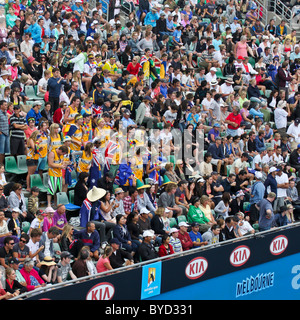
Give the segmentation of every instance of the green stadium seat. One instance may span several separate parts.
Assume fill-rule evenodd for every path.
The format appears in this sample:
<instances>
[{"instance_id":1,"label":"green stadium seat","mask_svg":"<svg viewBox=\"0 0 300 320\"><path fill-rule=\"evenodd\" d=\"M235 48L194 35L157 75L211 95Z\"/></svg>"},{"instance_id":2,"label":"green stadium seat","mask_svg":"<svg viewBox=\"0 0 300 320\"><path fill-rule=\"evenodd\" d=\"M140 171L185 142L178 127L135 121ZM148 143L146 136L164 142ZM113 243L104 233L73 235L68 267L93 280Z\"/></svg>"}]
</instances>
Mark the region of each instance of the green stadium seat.
<instances>
[{"instance_id":1,"label":"green stadium seat","mask_svg":"<svg viewBox=\"0 0 300 320\"><path fill-rule=\"evenodd\" d=\"M175 218L173 217L172 217L168 220L170 220L170 228L171 228L177 225L177 222Z\"/></svg>"},{"instance_id":2,"label":"green stadium seat","mask_svg":"<svg viewBox=\"0 0 300 320\"><path fill-rule=\"evenodd\" d=\"M8 173L16 174L17 175L21 174L25 174L29 171L24 169L19 169L18 165L17 164L16 160L14 156L6 156L5 159L5 171Z\"/></svg>"},{"instance_id":3,"label":"green stadium seat","mask_svg":"<svg viewBox=\"0 0 300 320\"><path fill-rule=\"evenodd\" d=\"M44 100L43 97L40 97L36 95L36 92L34 87L29 85L27 86L25 86L25 93L27 97L28 97L30 101L31 100L37 101Z\"/></svg>"},{"instance_id":4,"label":"green stadium seat","mask_svg":"<svg viewBox=\"0 0 300 320\"><path fill-rule=\"evenodd\" d=\"M17 165L20 171L21 170L25 172L28 172L28 169L26 161L26 155L18 155L17 158Z\"/></svg>"},{"instance_id":5,"label":"green stadium seat","mask_svg":"<svg viewBox=\"0 0 300 320\"><path fill-rule=\"evenodd\" d=\"M69 197L69 203L74 204L74 190L70 190L68 193Z\"/></svg>"},{"instance_id":6,"label":"green stadium seat","mask_svg":"<svg viewBox=\"0 0 300 320\"><path fill-rule=\"evenodd\" d=\"M57 200L57 204L61 204L65 205L65 206L68 211L74 211L80 209L80 206L77 206L70 202L68 196L66 192L57 192L56 195Z\"/></svg>"},{"instance_id":7,"label":"green stadium seat","mask_svg":"<svg viewBox=\"0 0 300 320\"><path fill-rule=\"evenodd\" d=\"M47 188L44 185L41 177L40 174L34 174L30 176L30 188L32 188L34 186L38 187L41 193L42 192L47 192Z\"/></svg>"},{"instance_id":8,"label":"green stadium seat","mask_svg":"<svg viewBox=\"0 0 300 320\"><path fill-rule=\"evenodd\" d=\"M177 217L178 224L181 222L187 222L187 219L185 215L181 215Z\"/></svg>"}]
</instances>

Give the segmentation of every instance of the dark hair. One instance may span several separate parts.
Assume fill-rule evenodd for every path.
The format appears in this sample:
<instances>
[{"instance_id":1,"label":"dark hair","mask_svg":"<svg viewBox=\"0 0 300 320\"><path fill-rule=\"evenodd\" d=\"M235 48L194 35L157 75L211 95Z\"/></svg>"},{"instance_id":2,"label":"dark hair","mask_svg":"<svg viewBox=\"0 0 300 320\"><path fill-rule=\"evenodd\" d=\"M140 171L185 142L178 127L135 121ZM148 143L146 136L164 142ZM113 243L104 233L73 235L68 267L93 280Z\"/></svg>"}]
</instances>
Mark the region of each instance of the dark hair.
<instances>
[{"instance_id":1,"label":"dark hair","mask_svg":"<svg viewBox=\"0 0 300 320\"><path fill-rule=\"evenodd\" d=\"M13 240L14 242L14 238L13 238L9 236L7 236L6 238L5 236L4 243L3 241L4 246L9 243L9 242Z\"/></svg>"}]
</instances>

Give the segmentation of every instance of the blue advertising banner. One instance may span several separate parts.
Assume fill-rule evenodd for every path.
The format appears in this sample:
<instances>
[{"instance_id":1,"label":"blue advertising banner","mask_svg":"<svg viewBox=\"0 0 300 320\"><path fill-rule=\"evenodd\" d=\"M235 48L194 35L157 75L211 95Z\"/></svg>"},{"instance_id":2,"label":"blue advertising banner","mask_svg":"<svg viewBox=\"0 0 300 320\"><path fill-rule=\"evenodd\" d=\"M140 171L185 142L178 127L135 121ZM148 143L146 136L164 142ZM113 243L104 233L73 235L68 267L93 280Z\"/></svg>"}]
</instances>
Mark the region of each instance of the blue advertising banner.
<instances>
[{"instance_id":1,"label":"blue advertising banner","mask_svg":"<svg viewBox=\"0 0 300 320\"><path fill-rule=\"evenodd\" d=\"M153 298L156 300L177 300L179 296L183 300L300 300L300 254L295 254L284 258L241 270L222 276L201 282L175 290L167 292Z\"/></svg>"},{"instance_id":2,"label":"blue advertising banner","mask_svg":"<svg viewBox=\"0 0 300 320\"><path fill-rule=\"evenodd\" d=\"M159 262L158 262L143 266L142 275L141 295L141 299L145 299L151 297L159 295L161 291L161 278L162 264L160 260Z\"/></svg>"}]
</instances>

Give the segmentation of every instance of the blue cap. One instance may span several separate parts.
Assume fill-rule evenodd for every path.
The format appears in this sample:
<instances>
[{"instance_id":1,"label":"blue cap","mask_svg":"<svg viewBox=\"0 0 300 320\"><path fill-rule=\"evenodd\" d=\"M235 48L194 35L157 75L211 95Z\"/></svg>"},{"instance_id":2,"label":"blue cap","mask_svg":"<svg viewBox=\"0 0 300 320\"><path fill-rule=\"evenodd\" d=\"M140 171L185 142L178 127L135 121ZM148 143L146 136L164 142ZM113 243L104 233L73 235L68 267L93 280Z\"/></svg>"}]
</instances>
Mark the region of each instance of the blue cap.
<instances>
[{"instance_id":1,"label":"blue cap","mask_svg":"<svg viewBox=\"0 0 300 320\"><path fill-rule=\"evenodd\" d=\"M212 126L215 127L220 127L220 124L218 123L216 123Z\"/></svg>"}]
</instances>

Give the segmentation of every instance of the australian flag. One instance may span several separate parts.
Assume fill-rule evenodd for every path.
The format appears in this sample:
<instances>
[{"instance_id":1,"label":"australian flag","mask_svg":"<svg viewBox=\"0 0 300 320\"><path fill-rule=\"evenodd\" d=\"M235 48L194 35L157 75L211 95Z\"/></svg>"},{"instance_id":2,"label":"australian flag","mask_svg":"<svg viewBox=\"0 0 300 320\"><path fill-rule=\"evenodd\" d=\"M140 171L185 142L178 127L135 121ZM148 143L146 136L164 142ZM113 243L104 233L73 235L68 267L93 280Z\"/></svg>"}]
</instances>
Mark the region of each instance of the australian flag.
<instances>
[{"instance_id":1,"label":"australian flag","mask_svg":"<svg viewBox=\"0 0 300 320\"><path fill-rule=\"evenodd\" d=\"M110 166L115 153L118 151L118 144L115 142L110 140L107 144L104 155L105 156L104 163L105 161L104 170L104 174L110 170Z\"/></svg>"},{"instance_id":2,"label":"australian flag","mask_svg":"<svg viewBox=\"0 0 300 320\"><path fill-rule=\"evenodd\" d=\"M90 190L91 188L92 190L93 186L97 186L97 182L101 176L101 161L103 164L103 159L101 159L101 154L99 150L95 148L92 152L93 156L93 158L91 166L89 173L89 177L88 184Z\"/></svg>"},{"instance_id":3,"label":"australian flag","mask_svg":"<svg viewBox=\"0 0 300 320\"><path fill-rule=\"evenodd\" d=\"M82 227L86 227L87 222L90 220L90 215L92 206L91 202L87 199L85 199L82 204L79 214L80 218L80 226Z\"/></svg>"}]
</instances>

